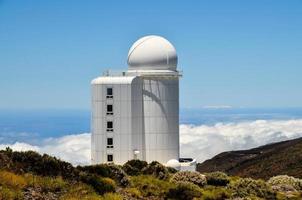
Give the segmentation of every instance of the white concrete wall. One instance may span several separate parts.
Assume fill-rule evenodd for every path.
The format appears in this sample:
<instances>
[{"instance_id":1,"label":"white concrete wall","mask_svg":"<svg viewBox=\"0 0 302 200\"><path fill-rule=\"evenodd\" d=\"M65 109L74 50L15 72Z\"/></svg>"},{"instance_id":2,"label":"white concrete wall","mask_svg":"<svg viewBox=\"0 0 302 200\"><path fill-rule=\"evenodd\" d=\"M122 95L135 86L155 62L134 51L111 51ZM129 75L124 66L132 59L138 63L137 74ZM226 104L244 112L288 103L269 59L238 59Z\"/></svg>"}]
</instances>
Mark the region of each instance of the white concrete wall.
<instances>
[{"instance_id":1,"label":"white concrete wall","mask_svg":"<svg viewBox=\"0 0 302 200\"><path fill-rule=\"evenodd\" d=\"M146 155L146 161L150 162L155 160L164 164L171 159L179 159L179 82L178 77L170 78L162 78L144 78L143 83L143 99L144 127Z\"/></svg>"},{"instance_id":2,"label":"white concrete wall","mask_svg":"<svg viewBox=\"0 0 302 200\"><path fill-rule=\"evenodd\" d=\"M132 87L131 93L132 99L132 104L131 108L132 118L132 136L131 134L132 149L135 150L139 151L139 154L135 157L131 158L133 159L134 158L138 159L145 160L145 148L144 141L143 120L143 106L142 85L142 80L138 77L132 81Z\"/></svg>"},{"instance_id":3,"label":"white concrete wall","mask_svg":"<svg viewBox=\"0 0 302 200\"><path fill-rule=\"evenodd\" d=\"M141 121L141 109L134 106L139 105L139 99L142 99L140 95L141 93L141 85L140 81L134 81L135 77L100 77L92 81L92 120L91 129L92 135L91 148L92 164L107 162L107 154L113 154L113 162L117 164L122 164L129 160L134 158L134 150L142 151L142 131L139 131L139 124ZM107 87L113 87L113 99L107 99L106 97ZM113 104L113 115L107 115L107 104ZM113 132L107 132L107 121L113 121ZM107 137L113 137L113 148L107 148ZM138 159L142 159L142 154L138 154Z\"/></svg>"}]
</instances>

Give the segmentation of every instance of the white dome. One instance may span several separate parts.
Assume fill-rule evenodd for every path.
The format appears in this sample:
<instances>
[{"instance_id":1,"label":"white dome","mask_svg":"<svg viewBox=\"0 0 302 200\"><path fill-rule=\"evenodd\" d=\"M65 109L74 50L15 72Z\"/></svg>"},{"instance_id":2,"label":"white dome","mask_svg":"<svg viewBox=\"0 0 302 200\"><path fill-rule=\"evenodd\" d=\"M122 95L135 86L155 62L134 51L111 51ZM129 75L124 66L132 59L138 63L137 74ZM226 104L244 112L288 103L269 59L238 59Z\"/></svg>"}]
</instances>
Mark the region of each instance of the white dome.
<instances>
[{"instance_id":1,"label":"white dome","mask_svg":"<svg viewBox=\"0 0 302 200\"><path fill-rule=\"evenodd\" d=\"M176 71L177 63L177 56L176 51L173 45L169 41L164 38L159 36L152 35L150 36L146 36L141 38L135 42L129 50L127 62L130 70L171 70Z\"/></svg>"},{"instance_id":2,"label":"white dome","mask_svg":"<svg viewBox=\"0 0 302 200\"><path fill-rule=\"evenodd\" d=\"M166 164L167 167L171 167L175 169L180 170L181 166L181 165L179 161L175 159L170 159L172 160L169 160Z\"/></svg>"}]
</instances>

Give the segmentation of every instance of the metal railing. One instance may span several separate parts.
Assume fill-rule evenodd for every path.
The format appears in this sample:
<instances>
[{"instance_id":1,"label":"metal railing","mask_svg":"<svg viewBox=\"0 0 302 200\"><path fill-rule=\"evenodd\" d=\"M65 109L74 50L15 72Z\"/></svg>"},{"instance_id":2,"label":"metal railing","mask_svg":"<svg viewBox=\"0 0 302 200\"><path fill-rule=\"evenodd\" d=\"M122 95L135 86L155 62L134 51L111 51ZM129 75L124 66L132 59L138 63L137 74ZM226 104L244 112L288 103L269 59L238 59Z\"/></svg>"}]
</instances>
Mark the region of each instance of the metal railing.
<instances>
[{"instance_id":1,"label":"metal railing","mask_svg":"<svg viewBox=\"0 0 302 200\"><path fill-rule=\"evenodd\" d=\"M105 76L125 76L127 75L127 71L123 70L104 70L102 75Z\"/></svg>"},{"instance_id":2,"label":"metal railing","mask_svg":"<svg viewBox=\"0 0 302 200\"><path fill-rule=\"evenodd\" d=\"M182 77L183 75L183 71L181 70L179 70L173 73L173 71L165 73L162 73L164 72L159 70L157 73L157 70L150 70L150 72L145 73L139 70L138 71L132 70L129 72L126 70L105 70L102 75L105 76L115 77L120 76L154 76L171 76L176 77L174 76Z\"/></svg>"}]
</instances>

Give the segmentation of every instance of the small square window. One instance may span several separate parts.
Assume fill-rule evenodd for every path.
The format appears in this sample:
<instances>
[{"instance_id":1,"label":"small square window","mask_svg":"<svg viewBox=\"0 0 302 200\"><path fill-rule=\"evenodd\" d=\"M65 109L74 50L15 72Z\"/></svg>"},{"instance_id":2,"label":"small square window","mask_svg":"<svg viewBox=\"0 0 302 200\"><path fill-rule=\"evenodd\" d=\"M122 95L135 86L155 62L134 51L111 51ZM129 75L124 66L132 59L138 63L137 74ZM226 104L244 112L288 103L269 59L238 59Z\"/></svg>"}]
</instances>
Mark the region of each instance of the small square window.
<instances>
[{"instance_id":1,"label":"small square window","mask_svg":"<svg viewBox=\"0 0 302 200\"><path fill-rule=\"evenodd\" d=\"M107 112L112 112L113 110L113 105L107 105Z\"/></svg>"},{"instance_id":2,"label":"small square window","mask_svg":"<svg viewBox=\"0 0 302 200\"><path fill-rule=\"evenodd\" d=\"M113 148L113 138L107 138L107 148Z\"/></svg>"},{"instance_id":3,"label":"small square window","mask_svg":"<svg viewBox=\"0 0 302 200\"><path fill-rule=\"evenodd\" d=\"M107 113L105 114L109 115L113 115L113 105L109 104L107 106Z\"/></svg>"},{"instance_id":4,"label":"small square window","mask_svg":"<svg viewBox=\"0 0 302 200\"><path fill-rule=\"evenodd\" d=\"M107 123L107 127L108 129L112 129L113 127L113 122L112 121L108 121Z\"/></svg>"},{"instance_id":5,"label":"small square window","mask_svg":"<svg viewBox=\"0 0 302 200\"><path fill-rule=\"evenodd\" d=\"M107 162L113 162L113 155L112 154L108 154L107 157Z\"/></svg>"},{"instance_id":6,"label":"small square window","mask_svg":"<svg viewBox=\"0 0 302 200\"><path fill-rule=\"evenodd\" d=\"M107 88L107 97L112 97L113 95L113 88Z\"/></svg>"},{"instance_id":7,"label":"small square window","mask_svg":"<svg viewBox=\"0 0 302 200\"><path fill-rule=\"evenodd\" d=\"M107 138L107 145L113 145L113 138Z\"/></svg>"},{"instance_id":8,"label":"small square window","mask_svg":"<svg viewBox=\"0 0 302 200\"><path fill-rule=\"evenodd\" d=\"M107 121L107 130L108 132L112 132L113 130L113 121Z\"/></svg>"}]
</instances>

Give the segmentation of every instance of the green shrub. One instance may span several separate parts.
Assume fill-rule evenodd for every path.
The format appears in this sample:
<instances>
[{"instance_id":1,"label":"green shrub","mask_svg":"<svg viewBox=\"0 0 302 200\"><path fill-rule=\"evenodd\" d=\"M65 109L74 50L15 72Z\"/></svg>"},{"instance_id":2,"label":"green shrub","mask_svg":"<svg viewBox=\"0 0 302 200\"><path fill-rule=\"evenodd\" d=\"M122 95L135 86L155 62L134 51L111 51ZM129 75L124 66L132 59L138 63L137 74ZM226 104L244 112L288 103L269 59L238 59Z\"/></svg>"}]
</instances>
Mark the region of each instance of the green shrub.
<instances>
[{"instance_id":1,"label":"green shrub","mask_svg":"<svg viewBox=\"0 0 302 200\"><path fill-rule=\"evenodd\" d=\"M68 186L68 183L61 178L63 177L49 177L35 176L30 174L26 174L25 177L27 181L29 186L33 187L37 187L41 188L42 192L57 192L65 190Z\"/></svg>"},{"instance_id":2,"label":"green shrub","mask_svg":"<svg viewBox=\"0 0 302 200\"><path fill-rule=\"evenodd\" d=\"M81 181L87 184L92 186L96 192L102 195L103 194L109 192L115 192L116 185L114 181L112 179L108 178L103 178L98 176L94 174L88 174L84 172L82 172L81 174L80 172L80 177Z\"/></svg>"},{"instance_id":3,"label":"green shrub","mask_svg":"<svg viewBox=\"0 0 302 200\"><path fill-rule=\"evenodd\" d=\"M154 161L149 164L142 170L143 174L150 175L152 175L162 180L165 179L167 179L169 177L169 173L166 167L159 163L160 162Z\"/></svg>"},{"instance_id":4,"label":"green shrub","mask_svg":"<svg viewBox=\"0 0 302 200\"><path fill-rule=\"evenodd\" d=\"M219 187L207 186L202 192L202 200L222 200L229 199L231 195L231 191L223 187Z\"/></svg>"},{"instance_id":5,"label":"green shrub","mask_svg":"<svg viewBox=\"0 0 302 200\"><path fill-rule=\"evenodd\" d=\"M170 174L171 173L174 174L175 173L179 171L172 167L166 167L166 168Z\"/></svg>"},{"instance_id":6,"label":"green shrub","mask_svg":"<svg viewBox=\"0 0 302 200\"><path fill-rule=\"evenodd\" d=\"M126 188L124 191L129 198L129 199L132 198L141 198L142 196L141 192L136 188Z\"/></svg>"},{"instance_id":7,"label":"green shrub","mask_svg":"<svg viewBox=\"0 0 302 200\"><path fill-rule=\"evenodd\" d=\"M0 199L3 200L22 200L24 199L23 195L20 190L14 190L16 189L9 188L5 186L0 186Z\"/></svg>"},{"instance_id":8,"label":"green shrub","mask_svg":"<svg viewBox=\"0 0 302 200\"><path fill-rule=\"evenodd\" d=\"M237 176L231 176L229 177L230 183L231 183L235 182L241 179L241 177Z\"/></svg>"},{"instance_id":9,"label":"green shrub","mask_svg":"<svg viewBox=\"0 0 302 200\"><path fill-rule=\"evenodd\" d=\"M134 160L130 160L123 165L122 169L129 175L133 176L142 174L142 169L148 165L149 164L145 161L143 161L136 159Z\"/></svg>"},{"instance_id":10,"label":"green shrub","mask_svg":"<svg viewBox=\"0 0 302 200\"><path fill-rule=\"evenodd\" d=\"M86 184L81 183L77 183L68 188L68 189L66 193L60 197L60 200L101 200L101 196L97 195L92 187Z\"/></svg>"},{"instance_id":11,"label":"green shrub","mask_svg":"<svg viewBox=\"0 0 302 200\"><path fill-rule=\"evenodd\" d=\"M222 172L216 171L218 172L213 172L205 174L207 180L207 184L215 186L226 186L230 181L229 177L224 173Z\"/></svg>"},{"instance_id":12,"label":"green shrub","mask_svg":"<svg viewBox=\"0 0 302 200\"><path fill-rule=\"evenodd\" d=\"M191 200L195 198L201 197L202 192L201 194L200 188L196 185L189 182L178 182L176 186L177 187L170 188L166 196L168 199L183 200Z\"/></svg>"},{"instance_id":13,"label":"green shrub","mask_svg":"<svg viewBox=\"0 0 302 200\"><path fill-rule=\"evenodd\" d=\"M172 176L171 181L172 182L190 182L196 185L200 186L204 186L206 183L206 177L200 173L199 172L191 171L179 171Z\"/></svg>"},{"instance_id":14,"label":"green shrub","mask_svg":"<svg viewBox=\"0 0 302 200\"><path fill-rule=\"evenodd\" d=\"M120 185L126 187L124 186L129 186L130 184L130 180L126 173L121 169L122 168L116 165L110 164L109 163L110 174L110 178L115 179L119 184Z\"/></svg>"},{"instance_id":15,"label":"green shrub","mask_svg":"<svg viewBox=\"0 0 302 200\"><path fill-rule=\"evenodd\" d=\"M277 195L277 199L280 200L301 200L302 198L302 194L301 192L297 192L298 191L294 192L288 192L282 193L278 192Z\"/></svg>"},{"instance_id":16,"label":"green shrub","mask_svg":"<svg viewBox=\"0 0 302 200\"><path fill-rule=\"evenodd\" d=\"M51 176L60 176L68 179L72 179L78 176L76 175L78 174L74 167L69 163L60 160L54 157L44 154L42 157L41 171L42 170L48 171L46 174L46 175ZM51 172L49 171L54 171L52 170L57 170L57 172ZM41 175L43 175L43 172L41 172Z\"/></svg>"},{"instance_id":17,"label":"green shrub","mask_svg":"<svg viewBox=\"0 0 302 200\"><path fill-rule=\"evenodd\" d=\"M283 175L278 175L280 176L276 176L271 178L266 182L274 188L279 188L283 190L284 192L284 188L286 191L286 188L293 187L294 189L299 191L302 190L302 180L291 176Z\"/></svg>"},{"instance_id":18,"label":"green shrub","mask_svg":"<svg viewBox=\"0 0 302 200\"><path fill-rule=\"evenodd\" d=\"M107 193L102 196L102 200L122 200L123 199L119 194L111 193Z\"/></svg>"},{"instance_id":19,"label":"green shrub","mask_svg":"<svg viewBox=\"0 0 302 200\"><path fill-rule=\"evenodd\" d=\"M256 180L249 178L242 178L237 181L233 182L232 183L228 185L228 187L232 192L232 197L237 197L244 198L248 197L253 198L260 198L269 199L271 200L276 199L276 195L271 188L267 183L261 180Z\"/></svg>"},{"instance_id":20,"label":"green shrub","mask_svg":"<svg viewBox=\"0 0 302 200\"><path fill-rule=\"evenodd\" d=\"M144 197L154 196L159 197L163 197L171 187L175 186L174 184L167 181L161 180L156 178L156 177L148 175L138 175L140 176L135 176L131 177L131 182L132 180L133 187L137 188Z\"/></svg>"},{"instance_id":21,"label":"green shrub","mask_svg":"<svg viewBox=\"0 0 302 200\"><path fill-rule=\"evenodd\" d=\"M124 186L128 186L130 183L129 177L127 175L119 166L112 164L97 164L99 165L84 166L84 167L79 166L76 168L80 170L81 171L82 171L98 175L98 176L107 177L108 177L115 180L119 185Z\"/></svg>"},{"instance_id":22,"label":"green shrub","mask_svg":"<svg viewBox=\"0 0 302 200\"><path fill-rule=\"evenodd\" d=\"M79 166L76 168L80 170L81 171L82 171L95 174L103 177L110 177L111 175L110 169L108 164L98 164L96 165L83 166Z\"/></svg>"},{"instance_id":23,"label":"green shrub","mask_svg":"<svg viewBox=\"0 0 302 200\"><path fill-rule=\"evenodd\" d=\"M33 151L17 152L13 152L9 150L2 150L1 153L6 155L10 163L7 167L11 170L16 172L27 173L32 173L37 175L46 176L61 176L65 178L72 179L79 176L74 167L69 163L60 160L54 157L44 154L43 156L38 153Z\"/></svg>"},{"instance_id":24,"label":"green shrub","mask_svg":"<svg viewBox=\"0 0 302 200\"><path fill-rule=\"evenodd\" d=\"M116 185L115 181L110 178L101 178L101 182L105 183L104 184L104 187L106 191L115 191Z\"/></svg>"},{"instance_id":25,"label":"green shrub","mask_svg":"<svg viewBox=\"0 0 302 200\"><path fill-rule=\"evenodd\" d=\"M8 155L11 155L12 151L11 149L7 147L6 150L1 150L0 153L0 168L3 169L10 169L12 165L12 161L11 163L10 156Z\"/></svg>"}]
</instances>

